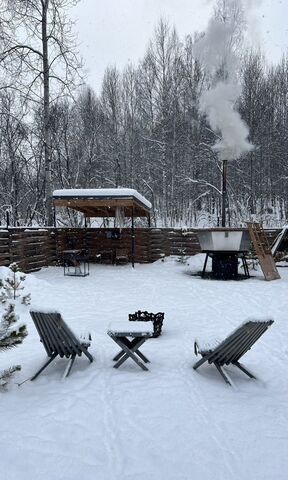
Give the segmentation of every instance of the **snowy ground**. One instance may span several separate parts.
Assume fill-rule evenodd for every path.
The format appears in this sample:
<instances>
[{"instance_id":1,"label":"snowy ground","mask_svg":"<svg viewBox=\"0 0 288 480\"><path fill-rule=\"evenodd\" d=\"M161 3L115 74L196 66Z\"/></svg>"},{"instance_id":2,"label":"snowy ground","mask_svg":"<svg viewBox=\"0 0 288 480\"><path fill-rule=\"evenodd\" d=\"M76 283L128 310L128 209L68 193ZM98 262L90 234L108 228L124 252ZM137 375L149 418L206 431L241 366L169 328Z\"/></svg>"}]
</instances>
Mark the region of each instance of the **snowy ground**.
<instances>
[{"instance_id":1,"label":"snowy ground","mask_svg":"<svg viewBox=\"0 0 288 480\"><path fill-rule=\"evenodd\" d=\"M67 362L61 359L51 366L34 382L27 381L20 387L15 384L31 376L45 359L45 352L27 311L20 319L28 324L29 334L22 345L7 354L1 353L1 369L13 363L22 363L22 371L14 377L7 393L0 394L1 409L0 422L1 480L75 480L81 478L85 480L165 480L213 480L283 480L288 478L288 316L287 312L288 268L280 268L281 280L266 283L260 275L250 280L225 282L200 279L187 274L188 267L171 259L151 265L121 266L92 265L90 276L85 278L64 278L62 268L49 268L27 276L26 283L32 295L32 307L60 309L66 322L77 332L91 330L93 342L90 350L96 361L91 365L85 357L76 359L70 378L60 381ZM204 365L196 372L191 368L194 362L193 343L196 337L202 339L223 338L247 318L272 318L276 321L244 358L242 362L260 378L252 381L238 370L227 368L236 388L226 385L214 367ZM144 372L130 359L117 370L113 368L112 358L119 350L106 332L110 322L126 320L128 314L139 309L165 313L163 336L150 340L141 348L151 361L148 372ZM194 267L202 266L203 258L193 258Z\"/></svg>"}]
</instances>

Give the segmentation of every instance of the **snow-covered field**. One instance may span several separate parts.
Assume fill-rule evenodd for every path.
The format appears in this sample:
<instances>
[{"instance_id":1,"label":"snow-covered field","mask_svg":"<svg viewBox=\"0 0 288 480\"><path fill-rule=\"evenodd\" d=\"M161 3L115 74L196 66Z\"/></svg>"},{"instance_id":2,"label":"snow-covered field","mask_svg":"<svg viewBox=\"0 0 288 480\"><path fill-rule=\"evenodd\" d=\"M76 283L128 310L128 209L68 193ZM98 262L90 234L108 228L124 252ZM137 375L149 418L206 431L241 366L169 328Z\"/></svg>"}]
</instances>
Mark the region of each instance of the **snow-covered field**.
<instances>
[{"instance_id":1,"label":"snow-covered field","mask_svg":"<svg viewBox=\"0 0 288 480\"><path fill-rule=\"evenodd\" d=\"M90 331L93 339L90 351L96 359L91 365L85 357L77 358L70 375L65 381L60 381L67 362L61 358L45 370L36 381L16 385L34 374L45 359L45 352L28 312L30 307L22 307L21 321L27 323L29 334L20 347L1 355L1 370L12 363L22 363L22 371L14 376L7 392L0 395L1 408L0 423L1 480L96 480L190 480L198 478L202 480L284 480L288 479L288 269L280 268L281 280L266 283L259 272L255 278L243 281L214 281L193 277L188 274L192 267L168 260L150 265L122 266L93 265L89 278L63 277L63 268L49 268L26 276L26 286L32 297L31 307L59 309L74 332ZM243 358L243 362L260 380L251 380L237 369L227 368L236 387L227 386L214 367L205 364L196 372L191 368L196 359L193 350L194 339L223 338L247 318L270 318L276 320L273 325ZM141 350L150 359L149 372L144 372L130 359L118 369L113 369L113 357L119 349L107 334L109 322L122 321L138 309L165 313L163 336L145 343ZM191 260L195 269L204 262L198 255Z\"/></svg>"}]
</instances>

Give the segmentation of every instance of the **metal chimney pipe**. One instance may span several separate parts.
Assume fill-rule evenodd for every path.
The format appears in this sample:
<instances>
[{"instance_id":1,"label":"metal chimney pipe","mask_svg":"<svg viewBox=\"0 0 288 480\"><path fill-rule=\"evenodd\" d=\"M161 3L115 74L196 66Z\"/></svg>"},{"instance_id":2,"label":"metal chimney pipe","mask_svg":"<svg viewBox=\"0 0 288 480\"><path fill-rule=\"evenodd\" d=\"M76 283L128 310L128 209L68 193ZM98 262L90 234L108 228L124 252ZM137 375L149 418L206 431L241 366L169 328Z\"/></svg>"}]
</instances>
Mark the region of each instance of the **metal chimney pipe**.
<instances>
[{"instance_id":1,"label":"metal chimney pipe","mask_svg":"<svg viewBox=\"0 0 288 480\"><path fill-rule=\"evenodd\" d=\"M228 162L227 160L223 160L222 165L222 220L221 225L222 227L226 227L226 218L227 198L227 166Z\"/></svg>"}]
</instances>

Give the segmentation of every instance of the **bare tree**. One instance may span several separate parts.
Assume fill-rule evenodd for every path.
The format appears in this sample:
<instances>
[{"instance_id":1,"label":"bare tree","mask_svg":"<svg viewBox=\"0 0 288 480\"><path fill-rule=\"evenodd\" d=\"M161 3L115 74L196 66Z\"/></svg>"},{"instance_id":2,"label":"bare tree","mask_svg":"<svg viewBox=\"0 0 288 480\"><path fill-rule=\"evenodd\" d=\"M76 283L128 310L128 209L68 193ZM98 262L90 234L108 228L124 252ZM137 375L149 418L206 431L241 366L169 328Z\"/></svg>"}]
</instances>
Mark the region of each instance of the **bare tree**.
<instances>
[{"instance_id":1,"label":"bare tree","mask_svg":"<svg viewBox=\"0 0 288 480\"><path fill-rule=\"evenodd\" d=\"M105 147L104 155L108 164L110 163L110 169L113 173L113 175L109 180L113 186L121 186L122 182L122 167L121 154L122 150L120 144L121 140L122 120L121 89L120 75L115 66L106 69L103 80L102 87L101 103L105 119L106 132L108 140Z\"/></svg>"},{"instance_id":2,"label":"bare tree","mask_svg":"<svg viewBox=\"0 0 288 480\"><path fill-rule=\"evenodd\" d=\"M69 93L70 75L75 72L73 56L68 56L71 67L66 73L65 50L57 52L55 41L49 40L48 149L53 186L57 188L75 188L124 186L138 189L153 202L154 224L171 226L188 225L215 225L221 211L221 162L213 148L218 134L212 131L199 107L199 100L203 91L211 88L212 80L195 56L196 36L190 35L180 42L175 32L166 22L160 21L144 58L136 65L129 64L122 73L112 66L105 73L99 97L89 88L82 89L71 102L71 97L58 98ZM2 72L0 84L0 210L4 213L9 207L11 222L30 225L43 222L43 199L48 190L47 186L44 126L44 75L41 25L32 27L32 7L44 5L40 0L16 2L5 0L4 5L17 13L15 5L24 16L23 4L27 7L27 20L31 15L31 32L27 36L28 26L21 27L19 13L11 21L15 27L18 18L17 43L9 24L0 22L0 32L2 40ZM242 68L237 71L243 89L237 108L250 128L250 141L257 147L240 161L235 161L228 174L229 202L229 224L236 225L253 214L267 225L280 225L288 218L288 58L270 68L260 52L248 52L242 58ZM232 1L219 0L217 13L224 22L229 12L226 8ZM77 215L68 217L66 213L61 219L64 224L80 225ZM236 32L235 42L228 42L229 49L239 49L241 34ZM235 23L240 13L237 2L233 0L235 8L232 12ZM64 7L64 1L50 2L49 7ZM0 7L8 22L8 10L3 11L3 1ZM226 72L221 67L217 73L218 77ZM65 7L72 4L71 0L66 0Z\"/></svg>"},{"instance_id":3,"label":"bare tree","mask_svg":"<svg viewBox=\"0 0 288 480\"><path fill-rule=\"evenodd\" d=\"M22 204L23 198L20 193L23 187L24 179L23 171L25 170L26 162L25 154L27 149L27 126L24 122L24 113L15 99L14 92L0 91L0 98L0 168L0 194L2 210L9 212L10 221L15 225L18 225L21 217L19 214L19 208Z\"/></svg>"},{"instance_id":4,"label":"bare tree","mask_svg":"<svg viewBox=\"0 0 288 480\"><path fill-rule=\"evenodd\" d=\"M53 224L51 166L51 139L50 114L51 102L67 93L71 95L71 91L75 85L75 73L80 79L79 74L81 65L76 54L75 38L72 32L72 22L66 17L66 9L77 4L79 0L12 0L2 0L0 11L1 24L0 39L1 44L0 65L5 73L6 83L3 88L8 88L18 91L23 102L32 101L42 105L42 119L44 154L44 170L43 174L46 221L48 225Z\"/></svg>"}]
</instances>

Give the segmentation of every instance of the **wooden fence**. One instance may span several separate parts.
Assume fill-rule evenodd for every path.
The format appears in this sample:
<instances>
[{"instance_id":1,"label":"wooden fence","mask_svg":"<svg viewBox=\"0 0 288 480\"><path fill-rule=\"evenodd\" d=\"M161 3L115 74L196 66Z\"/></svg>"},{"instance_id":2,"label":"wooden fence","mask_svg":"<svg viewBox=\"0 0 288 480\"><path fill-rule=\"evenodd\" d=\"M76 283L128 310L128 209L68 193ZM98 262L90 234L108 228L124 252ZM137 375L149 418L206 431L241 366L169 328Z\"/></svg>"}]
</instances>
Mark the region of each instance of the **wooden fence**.
<instances>
[{"instance_id":1,"label":"wooden fence","mask_svg":"<svg viewBox=\"0 0 288 480\"><path fill-rule=\"evenodd\" d=\"M13 262L17 262L23 272L35 272L45 266L54 265L62 260L61 251L69 249L84 249L88 251L90 262L97 262L100 253L106 250L126 249L131 257L131 229L122 229L119 236L115 234L115 229L98 229L92 228L86 229L54 228L42 229L10 228L6 230L0 230L0 266L7 266ZM186 230L174 229L139 228L135 230L135 263L150 263L166 256L174 255L179 256L185 255L190 256L200 252L200 246L198 241L197 232L201 229L190 229ZM271 244L280 230L270 229L266 233Z\"/></svg>"},{"instance_id":2,"label":"wooden fence","mask_svg":"<svg viewBox=\"0 0 288 480\"><path fill-rule=\"evenodd\" d=\"M150 263L169 255L192 255L200 251L200 246L195 231L185 232L174 229L150 229L140 228L135 230L135 262L140 263ZM90 261L96 261L100 253L109 250L115 251L125 249L131 257L131 229L122 229L119 238L115 239L113 235L115 229L87 229L85 236L85 230L67 229L57 229L56 238L57 251L60 252L67 249L75 248L86 249L89 253Z\"/></svg>"},{"instance_id":3,"label":"wooden fence","mask_svg":"<svg viewBox=\"0 0 288 480\"><path fill-rule=\"evenodd\" d=\"M17 262L22 271L27 272L36 271L45 266L55 264L57 257L55 245L55 232L51 229L47 230L41 229L22 229L18 228L16 229L0 230L0 266L7 266L13 262Z\"/></svg>"}]
</instances>

